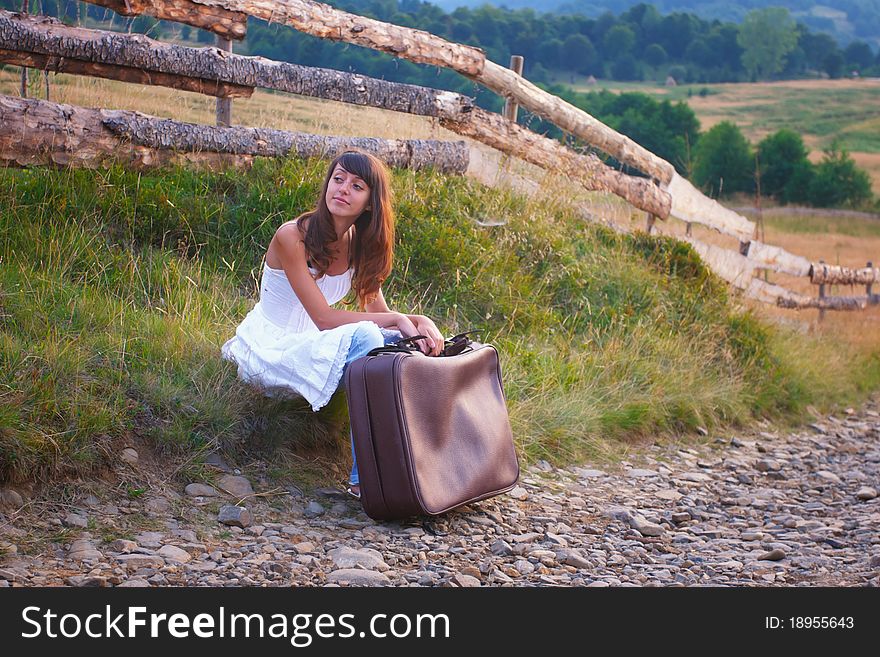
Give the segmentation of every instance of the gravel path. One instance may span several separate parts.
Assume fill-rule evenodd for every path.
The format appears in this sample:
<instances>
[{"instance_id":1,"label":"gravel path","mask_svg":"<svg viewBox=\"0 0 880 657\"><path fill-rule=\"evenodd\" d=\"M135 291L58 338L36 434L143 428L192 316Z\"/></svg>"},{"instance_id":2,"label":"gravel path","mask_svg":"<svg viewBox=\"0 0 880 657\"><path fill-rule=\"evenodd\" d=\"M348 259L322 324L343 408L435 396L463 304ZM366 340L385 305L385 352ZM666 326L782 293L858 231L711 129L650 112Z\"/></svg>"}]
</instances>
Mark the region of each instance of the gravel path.
<instances>
[{"instance_id":1,"label":"gravel path","mask_svg":"<svg viewBox=\"0 0 880 657\"><path fill-rule=\"evenodd\" d=\"M880 586L880 415L876 398L857 413L826 418L789 435L728 433L695 446L666 445L647 448L613 469L587 465L558 469L542 462L523 472L519 486L510 493L428 521L377 524L363 514L357 502L334 490L247 497L239 509L228 507L251 493L250 482L232 472L220 478L215 489L199 484L146 499L100 500L92 494L69 505L22 505L14 491L0 491L0 552L0 586L68 585L73 586L265 586L382 585L407 586L694 586ZM119 458L135 464L138 455L127 449ZM220 487L235 495L217 493Z\"/></svg>"}]
</instances>

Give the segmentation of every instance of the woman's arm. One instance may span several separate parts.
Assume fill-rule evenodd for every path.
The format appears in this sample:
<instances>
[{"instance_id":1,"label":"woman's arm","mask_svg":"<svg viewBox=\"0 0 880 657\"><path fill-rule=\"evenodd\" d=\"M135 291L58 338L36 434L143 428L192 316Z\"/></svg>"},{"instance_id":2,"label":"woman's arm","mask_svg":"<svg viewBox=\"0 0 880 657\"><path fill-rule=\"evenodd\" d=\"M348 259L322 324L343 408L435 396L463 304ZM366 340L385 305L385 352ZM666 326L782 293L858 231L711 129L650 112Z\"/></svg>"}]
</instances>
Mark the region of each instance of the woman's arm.
<instances>
[{"instance_id":1,"label":"woman's arm","mask_svg":"<svg viewBox=\"0 0 880 657\"><path fill-rule=\"evenodd\" d=\"M416 330L416 334L429 336L428 342L430 349L430 355L438 356L444 347L444 340L443 336L432 320L425 316L421 315L405 315L413 324ZM391 312L380 289L375 300L371 303L366 305L365 309L369 312Z\"/></svg>"},{"instance_id":2,"label":"woman's arm","mask_svg":"<svg viewBox=\"0 0 880 657\"><path fill-rule=\"evenodd\" d=\"M384 310L363 312L357 312L332 308L327 302L308 269L306 250L300 232L294 223L280 227L275 236L278 256L289 283L311 319L320 330L332 329L342 325L362 321L371 321L384 328L396 328L406 337L418 334L414 325L405 315L390 311L386 305Z\"/></svg>"}]
</instances>

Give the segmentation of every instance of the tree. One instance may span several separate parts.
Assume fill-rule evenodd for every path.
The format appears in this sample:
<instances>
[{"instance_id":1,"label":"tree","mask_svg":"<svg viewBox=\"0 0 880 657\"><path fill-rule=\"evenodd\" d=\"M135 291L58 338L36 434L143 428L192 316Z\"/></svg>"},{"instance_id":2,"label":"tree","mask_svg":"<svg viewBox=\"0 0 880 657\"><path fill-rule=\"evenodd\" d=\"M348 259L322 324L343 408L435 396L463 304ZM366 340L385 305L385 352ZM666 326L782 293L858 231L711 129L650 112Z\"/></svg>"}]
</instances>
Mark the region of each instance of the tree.
<instances>
[{"instance_id":1,"label":"tree","mask_svg":"<svg viewBox=\"0 0 880 657\"><path fill-rule=\"evenodd\" d=\"M869 45L863 41L854 41L846 47L843 54L847 65L860 71L870 67L873 63L874 56Z\"/></svg>"},{"instance_id":2,"label":"tree","mask_svg":"<svg viewBox=\"0 0 880 657\"><path fill-rule=\"evenodd\" d=\"M784 66L786 55L797 46L796 24L787 9L779 7L769 7L764 9L754 10L748 13L740 27L737 42L743 49L742 64L751 77L755 79L765 79L781 71Z\"/></svg>"},{"instance_id":3,"label":"tree","mask_svg":"<svg viewBox=\"0 0 880 657\"><path fill-rule=\"evenodd\" d=\"M822 68L828 75L831 79L837 79L843 76L845 64L844 57L838 49L826 55L822 63Z\"/></svg>"},{"instance_id":4,"label":"tree","mask_svg":"<svg viewBox=\"0 0 880 657\"><path fill-rule=\"evenodd\" d=\"M668 56L664 48L660 44L652 43L645 49L644 58L649 65L654 66L663 66L668 60Z\"/></svg>"},{"instance_id":5,"label":"tree","mask_svg":"<svg viewBox=\"0 0 880 657\"><path fill-rule=\"evenodd\" d=\"M563 42L555 38L544 41L538 48L538 59L541 64L548 68L559 68L561 64L564 60L562 56L563 50Z\"/></svg>"},{"instance_id":6,"label":"tree","mask_svg":"<svg viewBox=\"0 0 880 657\"><path fill-rule=\"evenodd\" d=\"M759 167L761 174L761 191L763 195L775 197L779 200L783 200L787 187L796 169L807 161L808 152L800 135L789 129L782 129L760 141L757 148Z\"/></svg>"},{"instance_id":7,"label":"tree","mask_svg":"<svg viewBox=\"0 0 880 657\"><path fill-rule=\"evenodd\" d=\"M805 53L807 65L814 70L821 70L824 59L832 52L838 51L838 47L835 41L830 35L822 33L813 33L807 32L805 27L799 26L799 45Z\"/></svg>"},{"instance_id":8,"label":"tree","mask_svg":"<svg viewBox=\"0 0 880 657\"><path fill-rule=\"evenodd\" d=\"M825 152L823 159L817 167L810 188L810 202L817 207L859 207L872 199L871 181L867 173L857 167L847 151L834 142Z\"/></svg>"},{"instance_id":9,"label":"tree","mask_svg":"<svg viewBox=\"0 0 880 657\"><path fill-rule=\"evenodd\" d=\"M604 36L602 43L603 47L603 54L607 60L616 60L621 58L625 55L631 54L636 41L636 36L632 29L626 25L618 24L608 30Z\"/></svg>"},{"instance_id":10,"label":"tree","mask_svg":"<svg viewBox=\"0 0 880 657\"><path fill-rule=\"evenodd\" d=\"M621 56L612 63L611 70L612 78L621 81L629 81L640 80L642 77L639 65L637 61L633 55L626 53Z\"/></svg>"},{"instance_id":11,"label":"tree","mask_svg":"<svg viewBox=\"0 0 880 657\"><path fill-rule=\"evenodd\" d=\"M594 69L597 63L598 57L596 50L589 38L581 34L573 34L566 38L563 44L562 63L566 68L585 74L591 73Z\"/></svg>"},{"instance_id":12,"label":"tree","mask_svg":"<svg viewBox=\"0 0 880 657\"><path fill-rule=\"evenodd\" d=\"M728 121L724 121L713 127L699 139L694 154L693 182L708 192L717 195L751 191L753 184L753 160L749 143L736 125Z\"/></svg>"},{"instance_id":13,"label":"tree","mask_svg":"<svg viewBox=\"0 0 880 657\"><path fill-rule=\"evenodd\" d=\"M798 163L794 166L788 181L779 198L780 202L787 204L791 203L810 204L810 192L815 176L815 166L809 160L805 160Z\"/></svg>"}]
</instances>

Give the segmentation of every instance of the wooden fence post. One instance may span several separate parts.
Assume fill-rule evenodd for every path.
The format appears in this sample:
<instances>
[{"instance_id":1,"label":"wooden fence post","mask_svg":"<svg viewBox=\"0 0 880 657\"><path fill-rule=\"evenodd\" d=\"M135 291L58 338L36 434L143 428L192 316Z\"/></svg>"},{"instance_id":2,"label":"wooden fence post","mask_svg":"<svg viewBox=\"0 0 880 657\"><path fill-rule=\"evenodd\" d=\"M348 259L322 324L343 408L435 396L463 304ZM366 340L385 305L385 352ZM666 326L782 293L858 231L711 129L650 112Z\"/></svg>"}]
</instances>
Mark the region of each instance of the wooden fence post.
<instances>
[{"instance_id":1,"label":"wooden fence post","mask_svg":"<svg viewBox=\"0 0 880 657\"><path fill-rule=\"evenodd\" d=\"M826 284L822 283L819 285L818 296L820 300L825 298L825 285ZM822 308L820 308L818 318L819 321L823 320L825 315L825 310ZM824 260L819 259L819 264L825 264Z\"/></svg>"},{"instance_id":2,"label":"wooden fence post","mask_svg":"<svg viewBox=\"0 0 880 657\"><path fill-rule=\"evenodd\" d=\"M20 94L22 98L27 98L28 94L28 68L21 66ZM26 15L28 12L28 0L22 0L21 7L21 13Z\"/></svg>"},{"instance_id":3,"label":"wooden fence post","mask_svg":"<svg viewBox=\"0 0 880 657\"><path fill-rule=\"evenodd\" d=\"M647 233L651 235L653 228L656 218L655 215L651 213L647 213L646 228Z\"/></svg>"},{"instance_id":4,"label":"wooden fence post","mask_svg":"<svg viewBox=\"0 0 880 657\"><path fill-rule=\"evenodd\" d=\"M231 126L232 116L232 98L224 98L218 97L216 101L216 125L227 127ZM216 45L218 49L230 52L232 52L232 40L218 35L216 36Z\"/></svg>"},{"instance_id":5,"label":"wooden fence post","mask_svg":"<svg viewBox=\"0 0 880 657\"><path fill-rule=\"evenodd\" d=\"M870 282L866 284L866 290L867 304L870 305L872 304L872 292L873 284L874 283ZM866 265L869 269L873 267L873 261L868 261Z\"/></svg>"},{"instance_id":6,"label":"wooden fence post","mask_svg":"<svg viewBox=\"0 0 880 657\"><path fill-rule=\"evenodd\" d=\"M517 122L518 107L518 103L511 98L506 99L503 111L503 116L507 119L515 123ZM509 68L514 71L517 75L521 76L523 71L524 57L517 55L511 55Z\"/></svg>"}]
</instances>

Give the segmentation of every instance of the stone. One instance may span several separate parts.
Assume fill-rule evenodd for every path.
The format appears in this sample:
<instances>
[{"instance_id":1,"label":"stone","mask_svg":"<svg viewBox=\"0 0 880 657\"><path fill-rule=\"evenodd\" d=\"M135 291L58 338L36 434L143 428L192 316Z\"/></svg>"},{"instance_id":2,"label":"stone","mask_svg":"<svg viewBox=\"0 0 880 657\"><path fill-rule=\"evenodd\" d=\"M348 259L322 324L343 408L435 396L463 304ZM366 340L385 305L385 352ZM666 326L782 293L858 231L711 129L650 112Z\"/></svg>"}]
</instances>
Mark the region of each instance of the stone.
<instances>
[{"instance_id":1,"label":"stone","mask_svg":"<svg viewBox=\"0 0 880 657\"><path fill-rule=\"evenodd\" d=\"M382 573L373 570L351 569L340 569L335 570L328 574L327 579L329 583L346 584L350 586L385 586L390 585L391 581L387 576Z\"/></svg>"},{"instance_id":2,"label":"stone","mask_svg":"<svg viewBox=\"0 0 880 657\"><path fill-rule=\"evenodd\" d=\"M181 538L181 539L190 543L198 543L198 537L195 531L191 530L178 530L173 530L172 534L177 537Z\"/></svg>"},{"instance_id":3,"label":"stone","mask_svg":"<svg viewBox=\"0 0 880 657\"><path fill-rule=\"evenodd\" d=\"M674 478L692 482L699 482L699 483L712 481L712 477L704 473L698 472L687 472L675 476Z\"/></svg>"},{"instance_id":4,"label":"stone","mask_svg":"<svg viewBox=\"0 0 880 657\"><path fill-rule=\"evenodd\" d=\"M661 536L665 531L663 527L655 523L649 521L640 515L636 514L630 520L630 526L644 536L654 537Z\"/></svg>"},{"instance_id":5,"label":"stone","mask_svg":"<svg viewBox=\"0 0 880 657\"><path fill-rule=\"evenodd\" d=\"M213 467L223 472L228 473L232 472L232 468L228 465L221 455L215 452L213 452L205 456L204 463Z\"/></svg>"},{"instance_id":6,"label":"stone","mask_svg":"<svg viewBox=\"0 0 880 657\"><path fill-rule=\"evenodd\" d=\"M543 535L535 532L528 532L530 533L521 534L511 537L514 543L521 544L533 543L544 537Z\"/></svg>"},{"instance_id":7,"label":"stone","mask_svg":"<svg viewBox=\"0 0 880 657\"><path fill-rule=\"evenodd\" d=\"M758 557L758 560L778 561L783 559L787 556L783 549L777 548L763 554Z\"/></svg>"},{"instance_id":8,"label":"stone","mask_svg":"<svg viewBox=\"0 0 880 657\"><path fill-rule=\"evenodd\" d=\"M144 504L144 507L147 512L158 515L164 515L169 513L172 508L171 504L165 497L156 497L148 499Z\"/></svg>"},{"instance_id":9,"label":"stone","mask_svg":"<svg viewBox=\"0 0 880 657\"><path fill-rule=\"evenodd\" d=\"M463 588L472 587L480 587L481 583L479 579L473 576L458 573L453 576L451 581L456 585Z\"/></svg>"},{"instance_id":10,"label":"stone","mask_svg":"<svg viewBox=\"0 0 880 657\"><path fill-rule=\"evenodd\" d=\"M146 548L160 548L166 535L160 532L146 531L138 534L135 538L139 546Z\"/></svg>"},{"instance_id":11,"label":"stone","mask_svg":"<svg viewBox=\"0 0 880 657\"><path fill-rule=\"evenodd\" d=\"M677 491L673 489L664 489L656 492L654 494L657 498L669 501L677 501L683 497L683 495Z\"/></svg>"},{"instance_id":12,"label":"stone","mask_svg":"<svg viewBox=\"0 0 880 657\"><path fill-rule=\"evenodd\" d=\"M70 513L64 518L63 522L64 526L68 527L79 528L88 528L88 519L80 514L74 513Z\"/></svg>"},{"instance_id":13,"label":"stone","mask_svg":"<svg viewBox=\"0 0 880 657\"><path fill-rule=\"evenodd\" d=\"M116 552L127 554L138 548L138 544L134 541L123 539L115 539L110 545L111 549Z\"/></svg>"},{"instance_id":14,"label":"stone","mask_svg":"<svg viewBox=\"0 0 880 657\"><path fill-rule=\"evenodd\" d=\"M626 471L625 476L633 478L647 478L659 476L660 473L656 471L648 469L632 468Z\"/></svg>"},{"instance_id":15,"label":"stone","mask_svg":"<svg viewBox=\"0 0 880 657\"><path fill-rule=\"evenodd\" d=\"M508 495L514 499L519 500L524 500L528 498L529 494L526 489L520 486L515 486L512 490L508 492Z\"/></svg>"},{"instance_id":16,"label":"stone","mask_svg":"<svg viewBox=\"0 0 880 657\"><path fill-rule=\"evenodd\" d=\"M22 507L24 503L20 494L16 491L9 488L0 489L0 511L5 512L12 512L16 511Z\"/></svg>"},{"instance_id":17,"label":"stone","mask_svg":"<svg viewBox=\"0 0 880 657\"><path fill-rule=\"evenodd\" d=\"M771 459L763 459L756 462L755 467L758 470L762 472L769 472L781 470L781 466L775 461Z\"/></svg>"},{"instance_id":18,"label":"stone","mask_svg":"<svg viewBox=\"0 0 880 657\"><path fill-rule=\"evenodd\" d=\"M105 556L95 548L91 541L87 540L77 540L72 543L68 554L68 558L75 561L101 561Z\"/></svg>"},{"instance_id":19,"label":"stone","mask_svg":"<svg viewBox=\"0 0 880 657\"><path fill-rule=\"evenodd\" d=\"M304 517L309 519L313 519L323 515L326 511L322 505L315 501L311 501L306 508L303 513Z\"/></svg>"},{"instance_id":20,"label":"stone","mask_svg":"<svg viewBox=\"0 0 880 657\"><path fill-rule=\"evenodd\" d=\"M200 483L190 483L185 487L184 491L187 496L194 497L216 497L221 494L212 486Z\"/></svg>"},{"instance_id":21,"label":"stone","mask_svg":"<svg viewBox=\"0 0 880 657\"><path fill-rule=\"evenodd\" d=\"M94 508L100 506L101 502L96 496L92 494L88 494L82 499L81 503L86 506L90 508Z\"/></svg>"},{"instance_id":22,"label":"stone","mask_svg":"<svg viewBox=\"0 0 880 657\"><path fill-rule=\"evenodd\" d=\"M139 457L138 453L135 449L131 448L124 448L120 453L119 458L124 462L130 465L135 465L139 462Z\"/></svg>"},{"instance_id":23,"label":"stone","mask_svg":"<svg viewBox=\"0 0 880 657\"><path fill-rule=\"evenodd\" d=\"M219 510L218 521L225 525L234 527L245 528L252 524L252 518L250 512L244 507L229 505L225 505Z\"/></svg>"},{"instance_id":24,"label":"stone","mask_svg":"<svg viewBox=\"0 0 880 657\"><path fill-rule=\"evenodd\" d=\"M389 566L385 562L381 554L377 551L370 548L366 548L358 550L343 546L329 551L327 555L338 569L349 569L360 567L370 570L376 570L383 571L388 570Z\"/></svg>"},{"instance_id":25,"label":"stone","mask_svg":"<svg viewBox=\"0 0 880 657\"><path fill-rule=\"evenodd\" d=\"M254 491L248 479L242 476L233 475L229 474L225 474L217 480L217 488L236 498L245 498L253 495Z\"/></svg>"},{"instance_id":26,"label":"stone","mask_svg":"<svg viewBox=\"0 0 880 657\"><path fill-rule=\"evenodd\" d=\"M166 545L159 549L157 553L167 562L169 561L177 563L187 563L193 558L187 551L172 545Z\"/></svg>"},{"instance_id":27,"label":"stone","mask_svg":"<svg viewBox=\"0 0 880 657\"><path fill-rule=\"evenodd\" d=\"M676 512L671 515L671 519L674 524L681 524L690 521L692 518L691 514L687 512Z\"/></svg>"},{"instance_id":28,"label":"stone","mask_svg":"<svg viewBox=\"0 0 880 657\"><path fill-rule=\"evenodd\" d=\"M158 569L165 565L163 558L157 555L135 554L130 554L126 555L120 555L115 558L126 570L137 570L143 568L153 568Z\"/></svg>"},{"instance_id":29,"label":"stone","mask_svg":"<svg viewBox=\"0 0 880 657\"><path fill-rule=\"evenodd\" d=\"M575 467L571 470L579 477L588 479L605 477L608 476L605 472L595 469L587 469Z\"/></svg>"},{"instance_id":30,"label":"stone","mask_svg":"<svg viewBox=\"0 0 880 657\"><path fill-rule=\"evenodd\" d=\"M78 587L105 587L109 586L107 578L99 576L83 575L74 575L69 577L65 581L69 586Z\"/></svg>"},{"instance_id":31,"label":"stone","mask_svg":"<svg viewBox=\"0 0 880 657\"><path fill-rule=\"evenodd\" d=\"M498 556L508 556L512 554L512 549L511 545L502 539L498 539L491 545L490 549L493 555Z\"/></svg>"},{"instance_id":32,"label":"stone","mask_svg":"<svg viewBox=\"0 0 880 657\"><path fill-rule=\"evenodd\" d=\"M535 570L535 566L530 562L523 559L515 561L514 566L515 570L521 575L527 575L533 573Z\"/></svg>"},{"instance_id":33,"label":"stone","mask_svg":"<svg viewBox=\"0 0 880 657\"><path fill-rule=\"evenodd\" d=\"M866 501L872 500L878 497L878 492L873 488L867 486L863 486L856 492L856 496L859 500Z\"/></svg>"},{"instance_id":34,"label":"stone","mask_svg":"<svg viewBox=\"0 0 880 657\"><path fill-rule=\"evenodd\" d=\"M822 470L815 473L817 476L827 481L834 483L842 483L842 481L838 475L826 470Z\"/></svg>"},{"instance_id":35,"label":"stone","mask_svg":"<svg viewBox=\"0 0 880 657\"><path fill-rule=\"evenodd\" d=\"M583 555L579 550L567 550L561 553L557 551L556 558L560 563L580 569L591 569L594 565L587 559Z\"/></svg>"},{"instance_id":36,"label":"stone","mask_svg":"<svg viewBox=\"0 0 880 657\"><path fill-rule=\"evenodd\" d=\"M151 586L149 582L141 578L127 580L118 585L119 588L150 588Z\"/></svg>"}]
</instances>

